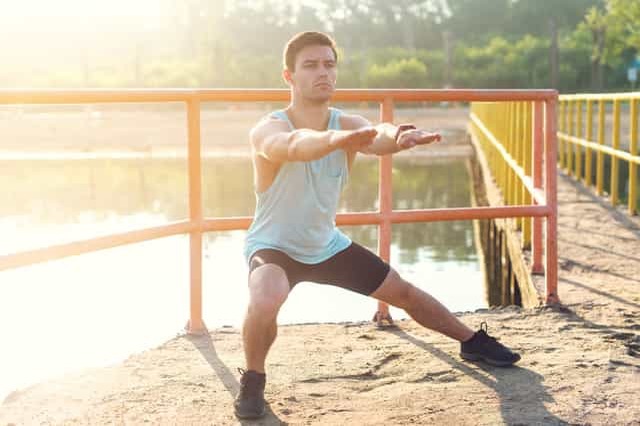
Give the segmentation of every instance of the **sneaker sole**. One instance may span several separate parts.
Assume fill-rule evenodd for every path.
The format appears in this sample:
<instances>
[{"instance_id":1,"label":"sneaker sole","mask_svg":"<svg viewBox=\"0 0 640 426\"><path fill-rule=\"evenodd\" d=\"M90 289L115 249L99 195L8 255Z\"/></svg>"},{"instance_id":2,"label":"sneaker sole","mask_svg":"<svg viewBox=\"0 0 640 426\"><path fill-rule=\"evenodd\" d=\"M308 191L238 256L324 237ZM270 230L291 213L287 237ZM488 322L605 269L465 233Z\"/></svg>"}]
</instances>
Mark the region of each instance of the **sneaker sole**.
<instances>
[{"instance_id":1,"label":"sneaker sole","mask_svg":"<svg viewBox=\"0 0 640 426\"><path fill-rule=\"evenodd\" d=\"M518 362L521 358L518 358L512 362L496 360L484 357L480 355L468 353L461 352L460 355L463 359L470 361L483 361L491 365L499 367L508 367L513 365Z\"/></svg>"},{"instance_id":2,"label":"sneaker sole","mask_svg":"<svg viewBox=\"0 0 640 426\"><path fill-rule=\"evenodd\" d=\"M236 411L234 412L236 417L240 419L245 419L249 420L254 419L258 419L264 417L266 410L264 410L259 414L243 414Z\"/></svg>"}]
</instances>

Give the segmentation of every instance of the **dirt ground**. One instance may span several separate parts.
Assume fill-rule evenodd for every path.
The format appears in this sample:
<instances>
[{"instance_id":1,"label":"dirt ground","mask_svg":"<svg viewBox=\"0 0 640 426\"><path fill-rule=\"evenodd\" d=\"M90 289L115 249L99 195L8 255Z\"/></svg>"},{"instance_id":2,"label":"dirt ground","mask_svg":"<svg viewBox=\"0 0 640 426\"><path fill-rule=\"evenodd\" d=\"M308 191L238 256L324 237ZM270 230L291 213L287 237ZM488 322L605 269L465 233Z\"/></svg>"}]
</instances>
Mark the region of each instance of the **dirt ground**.
<instances>
[{"instance_id":1,"label":"dirt ground","mask_svg":"<svg viewBox=\"0 0 640 426\"><path fill-rule=\"evenodd\" d=\"M457 343L408 321L400 321L397 328L377 329L370 323L327 324L283 326L268 360L268 416L261 421L242 424L484 424L640 424L640 221L610 207L605 202L561 175L559 179L560 221L560 295L564 306L525 310L513 307L458 314L473 328L487 321L490 331L524 355L517 368L501 369L460 361ZM239 329L221 328L201 337L179 336L154 349L134 355L119 365L87 371L13 392L0 404L0 425L45 424L238 424L232 413L232 400L239 387L236 368L244 365Z\"/></svg>"}]
</instances>

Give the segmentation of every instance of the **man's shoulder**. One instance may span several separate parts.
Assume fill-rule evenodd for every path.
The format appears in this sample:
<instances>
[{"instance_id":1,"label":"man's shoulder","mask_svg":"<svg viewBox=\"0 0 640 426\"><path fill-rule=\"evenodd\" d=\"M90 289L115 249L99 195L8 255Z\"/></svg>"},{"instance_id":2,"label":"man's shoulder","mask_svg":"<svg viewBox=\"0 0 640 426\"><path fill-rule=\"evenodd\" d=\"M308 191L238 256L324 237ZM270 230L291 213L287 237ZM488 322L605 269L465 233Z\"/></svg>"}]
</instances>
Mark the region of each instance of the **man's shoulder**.
<instances>
[{"instance_id":1,"label":"man's shoulder","mask_svg":"<svg viewBox=\"0 0 640 426\"><path fill-rule=\"evenodd\" d=\"M353 130L361 128L367 126L372 125L367 119L362 116L358 114L348 113L341 111L339 116L341 128L344 130Z\"/></svg>"},{"instance_id":2,"label":"man's shoulder","mask_svg":"<svg viewBox=\"0 0 640 426\"><path fill-rule=\"evenodd\" d=\"M262 134L265 132L270 133L274 132L287 131L289 130L289 126L287 121L282 117L278 115L274 112L272 112L264 116L251 128L250 133L251 135Z\"/></svg>"}]
</instances>

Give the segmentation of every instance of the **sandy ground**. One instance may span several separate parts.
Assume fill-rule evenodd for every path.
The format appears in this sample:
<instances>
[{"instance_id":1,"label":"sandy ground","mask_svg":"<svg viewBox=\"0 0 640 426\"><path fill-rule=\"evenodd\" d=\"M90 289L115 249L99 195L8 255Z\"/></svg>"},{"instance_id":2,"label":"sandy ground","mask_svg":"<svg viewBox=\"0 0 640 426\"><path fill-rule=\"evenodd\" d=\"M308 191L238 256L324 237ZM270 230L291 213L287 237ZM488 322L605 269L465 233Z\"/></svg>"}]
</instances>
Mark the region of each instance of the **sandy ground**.
<instances>
[{"instance_id":1,"label":"sandy ground","mask_svg":"<svg viewBox=\"0 0 640 426\"><path fill-rule=\"evenodd\" d=\"M640 221L608 206L605 202L561 175L559 181L560 219L560 293L564 306L527 310L511 307L459 314L465 322L475 327L486 321L491 331L524 355L517 368L501 369L460 361L457 343L408 321L400 321L397 328L377 329L369 323L283 326L268 361L268 415L264 420L247 424L520 424L640 424ZM232 413L232 400L239 386L237 368L244 364L239 330L223 327L201 337L179 336L157 348L132 356L120 365L87 371L13 392L0 404L0 424L238 424Z\"/></svg>"}]
</instances>

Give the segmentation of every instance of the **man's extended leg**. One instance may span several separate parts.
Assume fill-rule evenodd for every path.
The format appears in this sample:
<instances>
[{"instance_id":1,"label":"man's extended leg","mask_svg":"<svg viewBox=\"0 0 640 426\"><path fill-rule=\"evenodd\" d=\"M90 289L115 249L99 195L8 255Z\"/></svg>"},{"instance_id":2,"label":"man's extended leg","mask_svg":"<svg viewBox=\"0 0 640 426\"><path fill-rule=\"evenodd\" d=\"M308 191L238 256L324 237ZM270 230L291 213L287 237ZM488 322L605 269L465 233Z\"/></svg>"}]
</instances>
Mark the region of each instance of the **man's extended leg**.
<instances>
[{"instance_id":1,"label":"man's extended leg","mask_svg":"<svg viewBox=\"0 0 640 426\"><path fill-rule=\"evenodd\" d=\"M435 298L411 284L403 280L395 270L391 269L387 277L380 286L371 296L405 310L415 321L424 326L461 342L473 337L474 332L463 323Z\"/></svg>"},{"instance_id":2,"label":"man's extended leg","mask_svg":"<svg viewBox=\"0 0 640 426\"><path fill-rule=\"evenodd\" d=\"M277 335L277 316L280 308L287 298L290 288L285 271L280 267L273 264L265 264L253 270L249 277L249 303L243 326L243 340L246 363L247 368L241 379L241 388L234 405L237 416L241 418L254 418L261 417L264 413L264 389L266 380L265 369L265 361L267 354Z\"/></svg>"},{"instance_id":3,"label":"man's extended leg","mask_svg":"<svg viewBox=\"0 0 640 426\"><path fill-rule=\"evenodd\" d=\"M402 279L396 271L391 269L383 282L377 290L370 295L389 304L403 309L416 321L423 326L444 334L462 343L460 353L463 358L471 360L483 360L493 365L502 366L511 365L519 360L520 356L514 353L491 337L486 334L486 330L481 330L475 333L439 302L431 296L410 283Z\"/></svg>"}]
</instances>

